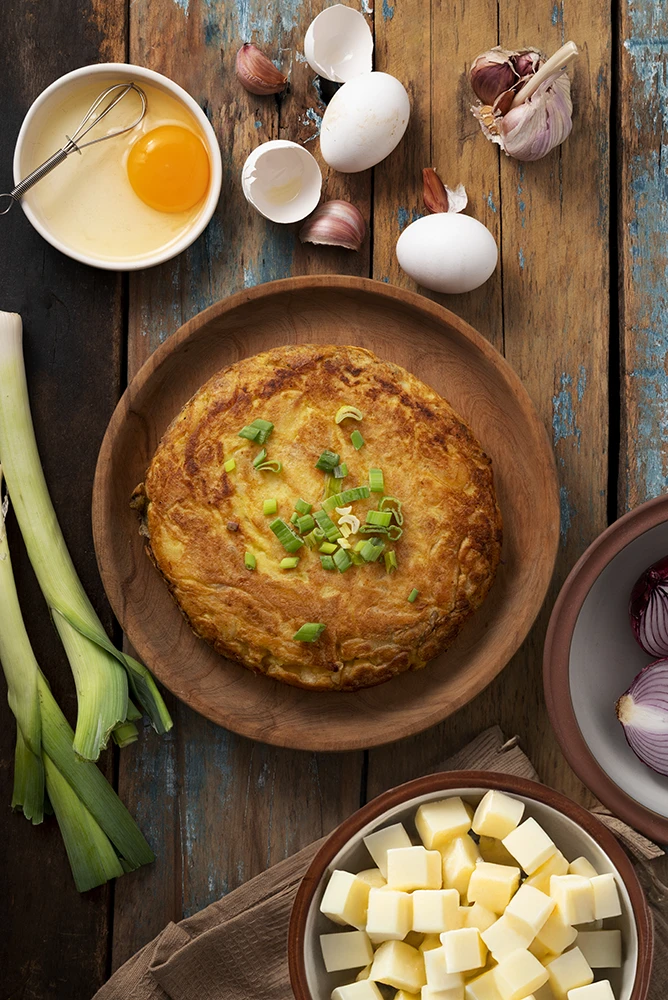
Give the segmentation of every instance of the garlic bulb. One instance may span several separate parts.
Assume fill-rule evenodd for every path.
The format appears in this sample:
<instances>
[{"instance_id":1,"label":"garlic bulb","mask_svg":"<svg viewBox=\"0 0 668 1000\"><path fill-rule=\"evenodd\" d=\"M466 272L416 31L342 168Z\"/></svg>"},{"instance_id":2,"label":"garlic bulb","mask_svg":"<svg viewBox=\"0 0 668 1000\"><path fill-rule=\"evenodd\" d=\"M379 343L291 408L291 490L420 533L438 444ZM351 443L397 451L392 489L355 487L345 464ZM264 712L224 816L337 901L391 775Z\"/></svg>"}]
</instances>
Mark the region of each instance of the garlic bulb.
<instances>
[{"instance_id":1,"label":"garlic bulb","mask_svg":"<svg viewBox=\"0 0 668 1000\"><path fill-rule=\"evenodd\" d=\"M334 245L358 251L364 239L366 231L365 221L359 210L351 203L341 200L334 200L320 205L306 221L299 232L300 241L324 245Z\"/></svg>"},{"instance_id":2,"label":"garlic bulb","mask_svg":"<svg viewBox=\"0 0 668 1000\"><path fill-rule=\"evenodd\" d=\"M251 43L245 43L238 51L236 59L236 75L239 81L246 90L255 95L263 96L278 93L284 90L287 84L287 78L261 50Z\"/></svg>"},{"instance_id":3,"label":"garlic bulb","mask_svg":"<svg viewBox=\"0 0 668 1000\"><path fill-rule=\"evenodd\" d=\"M541 61L541 55L537 50L529 49L514 52L498 46L480 55L473 62L470 72L471 87L484 106L497 106L496 101L505 104L506 95L514 95L528 76L535 73Z\"/></svg>"},{"instance_id":4,"label":"garlic bulb","mask_svg":"<svg viewBox=\"0 0 668 1000\"><path fill-rule=\"evenodd\" d=\"M434 168L423 168L423 199L426 208L433 213L461 212L466 207L468 200L466 190L461 183L453 190L444 185Z\"/></svg>"}]
</instances>

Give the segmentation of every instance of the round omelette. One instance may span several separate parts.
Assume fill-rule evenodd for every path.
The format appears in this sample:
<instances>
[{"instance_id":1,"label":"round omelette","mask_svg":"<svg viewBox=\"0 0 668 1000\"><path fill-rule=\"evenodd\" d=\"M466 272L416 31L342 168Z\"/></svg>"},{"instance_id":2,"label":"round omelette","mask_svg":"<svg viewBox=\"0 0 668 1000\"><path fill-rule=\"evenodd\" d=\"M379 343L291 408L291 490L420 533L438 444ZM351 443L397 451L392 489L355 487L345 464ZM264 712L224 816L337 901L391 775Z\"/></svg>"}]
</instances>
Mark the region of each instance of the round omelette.
<instances>
[{"instance_id":1,"label":"round omelette","mask_svg":"<svg viewBox=\"0 0 668 1000\"><path fill-rule=\"evenodd\" d=\"M420 668L451 645L467 618L480 606L492 585L500 555L502 529L490 463L471 431L443 398L407 371L357 347L303 345L278 348L237 362L213 376L187 403L165 433L132 502L140 513L148 552L194 632L222 655L288 684L316 690L354 690L381 683L399 673Z\"/></svg>"}]
</instances>

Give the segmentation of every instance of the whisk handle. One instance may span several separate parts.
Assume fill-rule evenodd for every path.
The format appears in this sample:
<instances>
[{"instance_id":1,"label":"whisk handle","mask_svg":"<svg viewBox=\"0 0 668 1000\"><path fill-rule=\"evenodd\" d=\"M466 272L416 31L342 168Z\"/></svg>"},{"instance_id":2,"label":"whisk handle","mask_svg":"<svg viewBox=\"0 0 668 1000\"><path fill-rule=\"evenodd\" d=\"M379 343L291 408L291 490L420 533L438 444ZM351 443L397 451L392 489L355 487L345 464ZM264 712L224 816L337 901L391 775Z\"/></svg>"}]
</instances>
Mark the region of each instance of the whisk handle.
<instances>
[{"instance_id":1,"label":"whisk handle","mask_svg":"<svg viewBox=\"0 0 668 1000\"><path fill-rule=\"evenodd\" d=\"M10 199L6 208L0 210L0 214L6 214L10 209L14 203L19 201L27 191L67 158L71 150L65 147L55 153L39 166L18 184L11 192L0 195L0 199Z\"/></svg>"}]
</instances>

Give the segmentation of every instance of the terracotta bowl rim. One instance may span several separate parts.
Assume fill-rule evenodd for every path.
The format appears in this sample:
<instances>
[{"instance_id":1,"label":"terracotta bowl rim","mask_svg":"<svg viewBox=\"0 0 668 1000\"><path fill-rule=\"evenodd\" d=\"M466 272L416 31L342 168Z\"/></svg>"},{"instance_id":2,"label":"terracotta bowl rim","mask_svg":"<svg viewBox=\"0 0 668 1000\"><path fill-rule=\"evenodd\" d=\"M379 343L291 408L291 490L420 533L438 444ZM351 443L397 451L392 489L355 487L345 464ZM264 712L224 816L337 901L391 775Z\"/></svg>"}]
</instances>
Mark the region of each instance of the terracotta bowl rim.
<instances>
[{"instance_id":1,"label":"terracotta bowl rim","mask_svg":"<svg viewBox=\"0 0 668 1000\"><path fill-rule=\"evenodd\" d=\"M576 823L592 836L609 856L622 878L629 895L638 935L638 961L636 979L629 1000L646 1000L650 983L654 945L652 917L642 889L630 860L614 836L594 815L560 792L537 782L506 773L475 770L459 770L431 774L413 780L382 793L346 819L327 837L312 861L299 886L291 912L288 934L288 961L291 986L296 1000L315 1000L308 988L304 956L306 921L314 894L330 862L355 834L368 823L394 807L414 797L439 791L449 791L469 787L491 788L519 794L552 807Z\"/></svg>"}]
</instances>

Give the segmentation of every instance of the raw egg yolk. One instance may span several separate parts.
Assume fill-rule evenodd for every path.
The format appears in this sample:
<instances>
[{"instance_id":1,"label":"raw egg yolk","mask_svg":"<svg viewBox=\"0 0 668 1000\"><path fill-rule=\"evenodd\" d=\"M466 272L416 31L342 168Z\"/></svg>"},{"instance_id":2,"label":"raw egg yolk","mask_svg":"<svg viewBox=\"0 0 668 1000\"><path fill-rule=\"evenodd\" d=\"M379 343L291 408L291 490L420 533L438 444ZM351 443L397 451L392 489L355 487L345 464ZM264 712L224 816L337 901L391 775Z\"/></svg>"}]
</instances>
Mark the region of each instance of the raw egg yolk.
<instances>
[{"instance_id":1,"label":"raw egg yolk","mask_svg":"<svg viewBox=\"0 0 668 1000\"><path fill-rule=\"evenodd\" d=\"M164 125L155 128L144 135L131 146L127 162L128 177L133 190L144 203L161 212L181 212L192 208L204 197L209 184L210 170L208 154L203 142L195 133L184 127L176 125Z\"/></svg>"}]
</instances>

